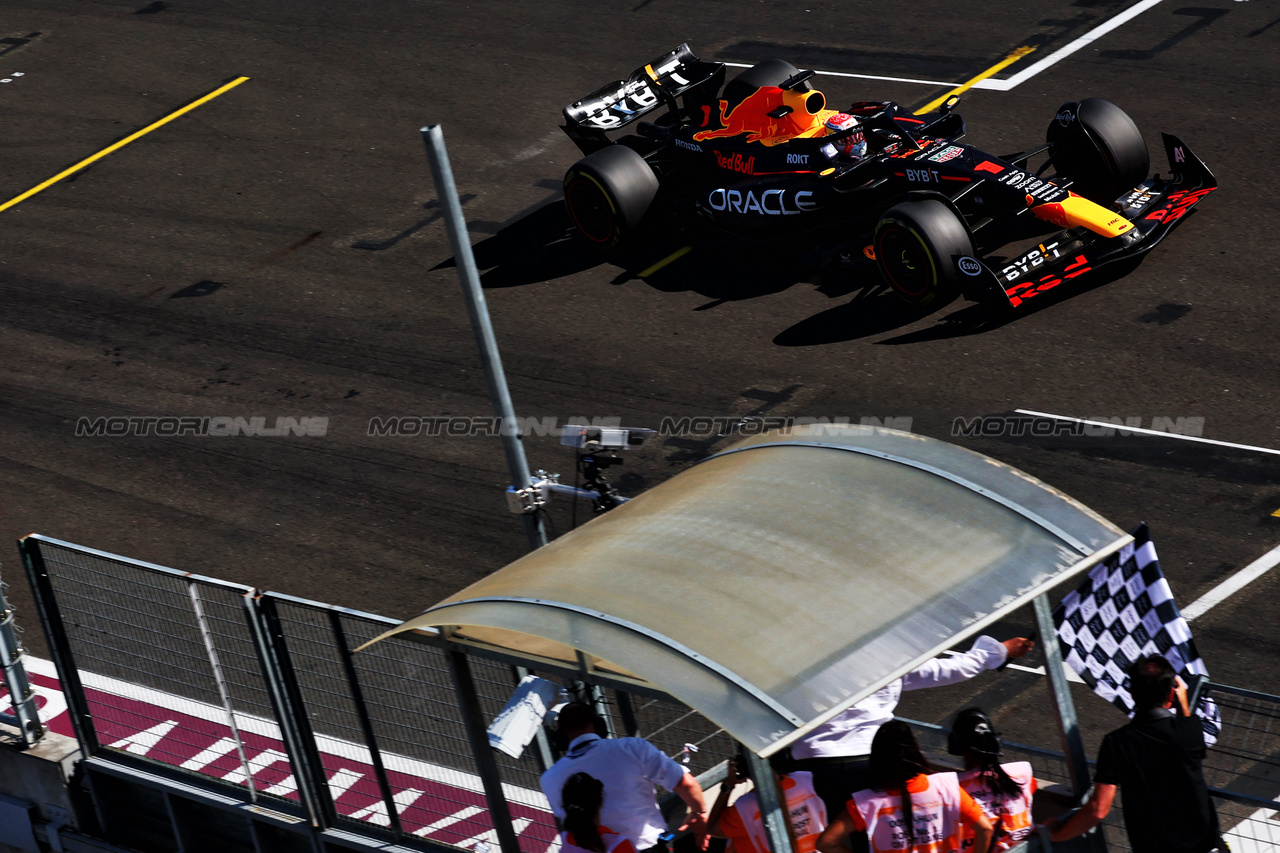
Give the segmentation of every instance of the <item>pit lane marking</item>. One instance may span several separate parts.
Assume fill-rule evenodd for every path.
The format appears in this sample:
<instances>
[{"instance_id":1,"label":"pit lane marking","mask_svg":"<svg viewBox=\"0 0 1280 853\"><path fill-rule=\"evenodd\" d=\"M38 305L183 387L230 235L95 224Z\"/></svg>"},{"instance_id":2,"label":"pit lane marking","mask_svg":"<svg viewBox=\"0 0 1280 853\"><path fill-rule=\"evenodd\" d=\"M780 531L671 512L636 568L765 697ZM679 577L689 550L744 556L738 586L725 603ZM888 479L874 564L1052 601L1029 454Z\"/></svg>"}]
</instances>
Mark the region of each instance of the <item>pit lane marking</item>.
<instances>
[{"instance_id":1,"label":"pit lane marking","mask_svg":"<svg viewBox=\"0 0 1280 853\"><path fill-rule=\"evenodd\" d=\"M1109 422L1084 419L1020 409L1014 411L1021 414L1116 429L1123 433L1136 433L1189 441L1258 452L1275 455L1280 455L1280 450L1204 438L1135 427L1122 426Z\"/></svg>"},{"instance_id":2,"label":"pit lane marking","mask_svg":"<svg viewBox=\"0 0 1280 853\"><path fill-rule=\"evenodd\" d=\"M692 251L693 245L688 245L676 251L637 274L639 278L645 278L655 273L659 270L682 257Z\"/></svg>"},{"instance_id":3,"label":"pit lane marking","mask_svg":"<svg viewBox=\"0 0 1280 853\"><path fill-rule=\"evenodd\" d=\"M998 91L1009 91L1127 22L1164 1L1162 0L1143 0L1119 14L1020 72L1007 79L985 81L974 88Z\"/></svg>"},{"instance_id":4,"label":"pit lane marking","mask_svg":"<svg viewBox=\"0 0 1280 853\"><path fill-rule=\"evenodd\" d=\"M987 78L992 76L1035 50L1034 46L1024 46L1018 48L999 62L962 84L952 89L915 112L914 115L923 115L933 111L949 98L964 92Z\"/></svg>"},{"instance_id":5,"label":"pit lane marking","mask_svg":"<svg viewBox=\"0 0 1280 853\"><path fill-rule=\"evenodd\" d=\"M0 212L10 208L115 151L156 129L210 101L250 79L242 76L235 79L151 124L83 160L36 186L0 205Z\"/></svg>"}]
</instances>

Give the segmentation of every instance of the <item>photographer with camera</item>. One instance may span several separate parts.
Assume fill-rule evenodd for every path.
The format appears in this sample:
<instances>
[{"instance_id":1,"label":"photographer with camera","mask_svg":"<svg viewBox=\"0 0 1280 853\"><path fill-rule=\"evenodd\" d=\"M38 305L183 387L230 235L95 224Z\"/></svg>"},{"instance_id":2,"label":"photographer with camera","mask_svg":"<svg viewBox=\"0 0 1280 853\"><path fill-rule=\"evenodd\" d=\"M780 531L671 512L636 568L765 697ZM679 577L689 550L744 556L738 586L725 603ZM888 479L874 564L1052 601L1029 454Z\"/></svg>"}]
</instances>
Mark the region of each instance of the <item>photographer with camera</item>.
<instances>
[{"instance_id":1,"label":"photographer with camera","mask_svg":"<svg viewBox=\"0 0 1280 853\"><path fill-rule=\"evenodd\" d=\"M597 821L620 836L631 840L639 853L666 850L662 837L667 828L655 798L655 784L679 795L691 812L681 827L693 833L699 849L705 850L707 845L706 821L707 810L701 785L684 767L641 738L601 738L602 722L591 706L581 702L571 702L560 711L558 725L559 734L568 741L566 754L541 776L540 785L560 825L564 826L566 811L562 796L565 783L577 773L586 773L603 783L603 801Z\"/></svg>"}]
</instances>

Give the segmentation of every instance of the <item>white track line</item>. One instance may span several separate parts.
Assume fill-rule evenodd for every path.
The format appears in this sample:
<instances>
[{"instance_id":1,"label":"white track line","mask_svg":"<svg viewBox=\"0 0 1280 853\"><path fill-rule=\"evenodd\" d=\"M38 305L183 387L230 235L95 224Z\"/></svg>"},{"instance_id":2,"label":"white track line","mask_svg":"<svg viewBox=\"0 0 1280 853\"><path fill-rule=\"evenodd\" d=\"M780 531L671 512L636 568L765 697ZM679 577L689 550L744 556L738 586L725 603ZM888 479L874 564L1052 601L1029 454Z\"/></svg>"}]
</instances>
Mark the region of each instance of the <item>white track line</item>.
<instances>
[{"instance_id":1,"label":"white track line","mask_svg":"<svg viewBox=\"0 0 1280 853\"><path fill-rule=\"evenodd\" d=\"M1085 419L1020 409L1015 409L1016 413L1115 429L1123 433L1137 433L1245 450L1253 451L1280 456L1280 450L1262 447L1222 441L1161 431L1121 425L1110 422Z\"/></svg>"},{"instance_id":2,"label":"white track line","mask_svg":"<svg viewBox=\"0 0 1280 853\"><path fill-rule=\"evenodd\" d=\"M1188 622L1202 615L1210 609L1233 595L1280 563L1280 545L1273 549L1211 590L1181 612Z\"/></svg>"},{"instance_id":3,"label":"white track line","mask_svg":"<svg viewBox=\"0 0 1280 853\"><path fill-rule=\"evenodd\" d=\"M1009 91L1157 5L1164 0L1143 0L1016 74L1006 79L987 78L976 83L969 88L996 91ZM936 86L955 87L958 83L907 78L815 70L817 75ZM749 64L725 62L726 67L749 68Z\"/></svg>"},{"instance_id":4,"label":"white track line","mask_svg":"<svg viewBox=\"0 0 1280 853\"><path fill-rule=\"evenodd\" d=\"M990 79L978 82L973 88L1000 91L1009 91L1127 22L1164 1L1162 0L1143 0L1049 55L1016 74L1006 79Z\"/></svg>"},{"instance_id":5,"label":"white track line","mask_svg":"<svg viewBox=\"0 0 1280 853\"><path fill-rule=\"evenodd\" d=\"M924 80L920 79L850 73L818 70L814 70L815 75L873 80L895 82L912 83L924 85L953 87L961 84L941 81ZM745 68L751 68L750 64L726 62L722 64L730 67Z\"/></svg>"}]
</instances>

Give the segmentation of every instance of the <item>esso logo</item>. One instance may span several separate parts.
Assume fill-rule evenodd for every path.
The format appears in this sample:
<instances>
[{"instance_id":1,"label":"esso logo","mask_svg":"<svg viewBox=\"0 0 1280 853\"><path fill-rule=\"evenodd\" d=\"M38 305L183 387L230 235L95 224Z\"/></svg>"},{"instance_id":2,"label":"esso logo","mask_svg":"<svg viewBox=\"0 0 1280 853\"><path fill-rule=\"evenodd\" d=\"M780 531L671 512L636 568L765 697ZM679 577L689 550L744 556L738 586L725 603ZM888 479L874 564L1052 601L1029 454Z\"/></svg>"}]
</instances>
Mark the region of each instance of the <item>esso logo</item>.
<instances>
[{"instance_id":1,"label":"esso logo","mask_svg":"<svg viewBox=\"0 0 1280 853\"><path fill-rule=\"evenodd\" d=\"M1070 126L1075 120L1075 113L1070 110L1063 110L1057 114L1056 119L1059 124L1064 127Z\"/></svg>"},{"instance_id":2,"label":"esso logo","mask_svg":"<svg viewBox=\"0 0 1280 853\"><path fill-rule=\"evenodd\" d=\"M977 276L981 274L982 270L982 266L979 261L971 257L966 256L960 258L958 262L958 267L963 274L970 276Z\"/></svg>"}]
</instances>

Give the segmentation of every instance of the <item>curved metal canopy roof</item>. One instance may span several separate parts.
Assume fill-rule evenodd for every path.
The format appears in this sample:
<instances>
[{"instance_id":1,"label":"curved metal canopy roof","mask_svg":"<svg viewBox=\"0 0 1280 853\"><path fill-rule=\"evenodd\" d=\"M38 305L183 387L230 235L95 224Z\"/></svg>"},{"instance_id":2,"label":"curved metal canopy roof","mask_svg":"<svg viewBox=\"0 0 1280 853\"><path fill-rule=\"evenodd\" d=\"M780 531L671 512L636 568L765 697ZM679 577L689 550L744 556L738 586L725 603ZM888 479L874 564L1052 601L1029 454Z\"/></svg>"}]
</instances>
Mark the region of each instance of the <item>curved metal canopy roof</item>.
<instances>
[{"instance_id":1,"label":"curved metal canopy roof","mask_svg":"<svg viewBox=\"0 0 1280 853\"><path fill-rule=\"evenodd\" d=\"M390 632L446 628L456 637L535 657L574 662L580 652L593 658L597 669L640 678L695 708L759 754L770 754L930 657L940 653L1131 541L1131 537L1070 497L999 461L941 441L878 427L823 426L767 433L744 440L437 604Z\"/></svg>"}]
</instances>

